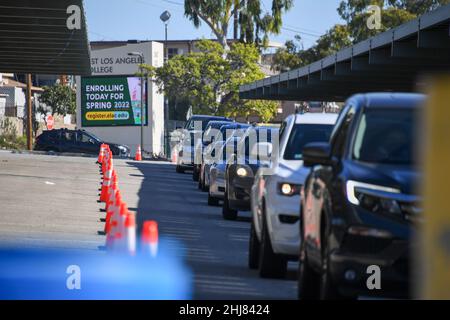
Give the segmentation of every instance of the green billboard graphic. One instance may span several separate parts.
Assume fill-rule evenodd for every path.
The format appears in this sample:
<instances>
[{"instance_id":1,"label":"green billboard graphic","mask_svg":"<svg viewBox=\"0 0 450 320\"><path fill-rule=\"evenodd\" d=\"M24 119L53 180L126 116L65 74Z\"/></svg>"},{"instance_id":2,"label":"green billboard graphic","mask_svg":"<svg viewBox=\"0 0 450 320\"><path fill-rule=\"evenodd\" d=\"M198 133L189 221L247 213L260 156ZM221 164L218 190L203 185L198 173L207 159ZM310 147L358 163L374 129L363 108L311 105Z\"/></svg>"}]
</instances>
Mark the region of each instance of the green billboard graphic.
<instances>
[{"instance_id":1,"label":"green billboard graphic","mask_svg":"<svg viewBox=\"0 0 450 320\"><path fill-rule=\"evenodd\" d=\"M81 114L83 127L108 126L141 126L141 87L140 78L136 77L122 77L81 77ZM144 102L144 124L147 125L147 107L145 101ZM147 97L145 86L144 88L144 99Z\"/></svg>"}]
</instances>

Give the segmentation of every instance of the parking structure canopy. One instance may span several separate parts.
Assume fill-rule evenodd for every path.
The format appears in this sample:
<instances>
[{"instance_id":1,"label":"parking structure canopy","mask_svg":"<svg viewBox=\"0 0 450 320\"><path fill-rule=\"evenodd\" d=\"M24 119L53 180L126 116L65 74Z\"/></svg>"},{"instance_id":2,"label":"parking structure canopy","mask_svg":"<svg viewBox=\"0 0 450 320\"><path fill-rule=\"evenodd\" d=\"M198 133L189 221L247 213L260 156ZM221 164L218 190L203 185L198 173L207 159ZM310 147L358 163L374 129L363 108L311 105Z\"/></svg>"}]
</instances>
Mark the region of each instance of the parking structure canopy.
<instances>
[{"instance_id":1,"label":"parking structure canopy","mask_svg":"<svg viewBox=\"0 0 450 320\"><path fill-rule=\"evenodd\" d=\"M85 14L82 0L42 0L38 1L24 0L1 0L0 5L0 72L11 73L54 74L90 75L90 49L88 41Z\"/></svg>"},{"instance_id":2,"label":"parking structure canopy","mask_svg":"<svg viewBox=\"0 0 450 320\"><path fill-rule=\"evenodd\" d=\"M306 66L248 84L240 86L240 98L246 99L288 100L307 101L343 101L351 95L360 92L396 91L411 92L416 90L421 75L437 72L444 72L450 70L450 5L445 5L418 18L342 50L332 55Z\"/></svg>"}]
</instances>

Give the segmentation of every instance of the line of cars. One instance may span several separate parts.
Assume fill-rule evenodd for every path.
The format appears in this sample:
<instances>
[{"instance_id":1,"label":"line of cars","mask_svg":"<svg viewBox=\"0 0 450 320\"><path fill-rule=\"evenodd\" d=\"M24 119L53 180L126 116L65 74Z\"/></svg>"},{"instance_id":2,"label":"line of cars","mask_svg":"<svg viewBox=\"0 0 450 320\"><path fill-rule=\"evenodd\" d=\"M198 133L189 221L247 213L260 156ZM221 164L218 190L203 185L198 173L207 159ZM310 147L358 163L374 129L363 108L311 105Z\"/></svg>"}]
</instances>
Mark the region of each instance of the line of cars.
<instances>
[{"instance_id":1,"label":"line of cars","mask_svg":"<svg viewBox=\"0 0 450 320\"><path fill-rule=\"evenodd\" d=\"M414 249L415 226L421 222L421 199L415 188L420 182L421 174L416 161L419 142L416 121L425 97L418 94L384 93L371 93L352 96L339 114L297 114L289 116L279 127L261 127L235 123L228 119L212 119L211 125L206 124L204 128L217 134L204 131L196 136L200 141L190 142L186 148L199 154L187 156L200 189L208 193L208 204L216 206L222 203L223 219L236 220L239 211L251 211L252 215L249 242L248 267L258 270L260 276L267 278L283 278L286 274L288 261L298 260L298 294L300 299L338 299L372 295L395 297L410 297L413 284L411 277L411 259ZM380 291L368 286L369 270L379 268L382 285Z\"/></svg>"}]
</instances>

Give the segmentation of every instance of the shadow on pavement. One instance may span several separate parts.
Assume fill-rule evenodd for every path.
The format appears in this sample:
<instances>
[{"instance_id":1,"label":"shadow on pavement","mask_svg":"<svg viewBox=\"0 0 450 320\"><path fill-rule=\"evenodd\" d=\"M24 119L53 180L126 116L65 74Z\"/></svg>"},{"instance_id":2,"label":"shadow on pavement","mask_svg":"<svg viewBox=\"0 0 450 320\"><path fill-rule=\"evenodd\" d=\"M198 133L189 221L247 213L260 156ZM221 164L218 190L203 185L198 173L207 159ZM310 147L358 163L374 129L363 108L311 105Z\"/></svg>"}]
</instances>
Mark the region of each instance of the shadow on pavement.
<instances>
[{"instance_id":1,"label":"shadow on pavement","mask_svg":"<svg viewBox=\"0 0 450 320\"><path fill-rule=\"evenodd\" d=\"M194 299L295 299L296 293L295 270L290 270L285 280L261 279L256 271L251 270L247 267L250 218L249 213L242 213L237 221L227 221L223 220L220 207L212 207L207 205L207 194L198 190L197 183L193 182L191 173L179 174L175 172L175 166L169 163L153 162L127 162L129 166L137 168L141 174L135 172L129 176L142 178L138 194L139 198L137 208L128 208L132 211L137 212L137 224L140 231L144 220L154 220L158 222L160 237L165 240L168 250L172 250L186 262L194 273Z\"/></svg>"}]
</instances>

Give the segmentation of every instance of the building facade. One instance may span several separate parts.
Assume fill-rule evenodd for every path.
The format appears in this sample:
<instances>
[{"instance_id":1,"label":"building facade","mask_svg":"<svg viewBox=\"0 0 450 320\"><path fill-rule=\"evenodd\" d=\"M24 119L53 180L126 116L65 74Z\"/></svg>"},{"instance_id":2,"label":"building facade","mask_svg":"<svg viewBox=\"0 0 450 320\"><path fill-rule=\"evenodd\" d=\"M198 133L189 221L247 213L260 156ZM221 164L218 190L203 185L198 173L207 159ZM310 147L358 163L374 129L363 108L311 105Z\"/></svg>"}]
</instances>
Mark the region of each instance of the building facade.
<instances>
[{"instance_id":1,"label":"building facade","mask_svg":"<svg viewBox=\"0 0 450 320\"><path fill-rule=\"evenodd\" d=\"M136 76L139 71L139 64L144 63L157 67L162 66L164 61L164 48L162 43L154 42L131 43L125 42L91 43L91 59L92 77L76 77L77 97L77 128L84 129L96 135L105 141L124 144L129 146L133 155L141 143L141 121L144 120L143 131L143 141L142 150L150 154L161 155L164 151L164 96L158 92L156 85L150 81L146 81L145 91L147 91L143 98L147 110L142 117L141 112L141 85L140 78ZM139 57L129 55L132 53L142 54L143 60Z\"/></svg>"}]
</instances>

